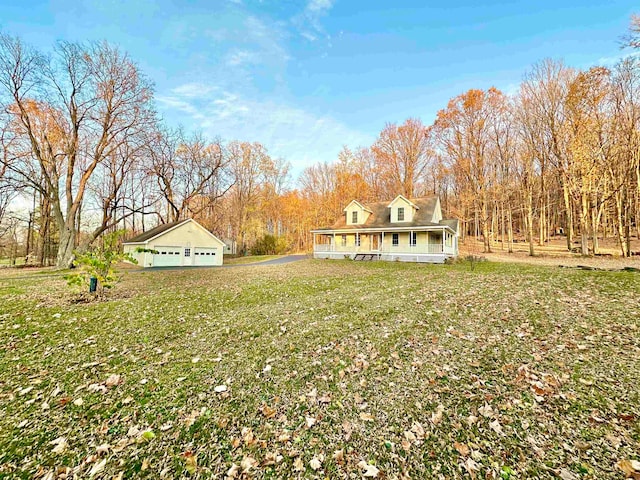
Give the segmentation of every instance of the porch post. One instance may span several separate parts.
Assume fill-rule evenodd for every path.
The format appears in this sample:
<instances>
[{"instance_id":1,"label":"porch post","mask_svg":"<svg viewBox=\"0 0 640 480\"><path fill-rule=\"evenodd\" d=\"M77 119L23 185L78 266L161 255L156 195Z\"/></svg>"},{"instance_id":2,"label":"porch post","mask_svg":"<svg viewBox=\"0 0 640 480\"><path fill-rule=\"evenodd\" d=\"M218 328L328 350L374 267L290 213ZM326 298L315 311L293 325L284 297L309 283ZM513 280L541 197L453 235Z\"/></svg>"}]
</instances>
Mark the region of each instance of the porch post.
<instances>
[{"instance_id":1,"label":"porch post","mask_svg":"<svg viewBox=\"0 0 640 480\"><path fill-rule=\"evenodd\" d=\"M335 245L336 237L334 232L333 235L333 239L331 251L335 252Z\"/></svg>"},{"instance_id":2,"label":"porch post","mask_svg":"<svg viewBox=\"0 0 640 480\"><path fill-rule=\"evenodd\" d=\"M381 236L380 252L383 253L384 253L384 231L382 231Z\"/></svg>"},{"instance_id":3,"label":"porch post","mask_svg":"<svg viewBox=\"0 0 640 480\"><path fill-rule=\"evenodd\" d=\"M446 232L443 228L441 239L442 247L441 253L444 253L445 245L445 238Z\"/></svg>"},{"instance_id":4,"label":"porch post","mask_svg":"<svg viewBox=\"0 0 640 480\"><path fill-rule=\"evenodd\" d=\"M316 246L316 235L314 232L312 235L313 237L313 241L312 239L313 245L313 251L315 254Z\"/></svg>"}]
</instances>

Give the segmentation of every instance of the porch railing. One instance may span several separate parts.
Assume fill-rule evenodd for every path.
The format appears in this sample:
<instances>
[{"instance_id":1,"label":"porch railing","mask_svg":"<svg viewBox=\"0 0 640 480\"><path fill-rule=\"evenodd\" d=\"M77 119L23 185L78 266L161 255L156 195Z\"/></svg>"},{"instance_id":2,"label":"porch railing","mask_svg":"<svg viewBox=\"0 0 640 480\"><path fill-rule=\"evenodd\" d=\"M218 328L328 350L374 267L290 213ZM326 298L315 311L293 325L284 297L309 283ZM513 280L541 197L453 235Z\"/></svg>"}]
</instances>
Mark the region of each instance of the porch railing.
<instances>
[{"instance_id":1,"label":"porch railing","mask_svg":"<svg viewBox=\"0 0 640 480\"><path fill-rule=\"evenodd\" d=\"M443 248L442 244L428 244L427 247L427 253L433 253L435 254L439 253L443 253Z\"/></svg>"}]
</instances>

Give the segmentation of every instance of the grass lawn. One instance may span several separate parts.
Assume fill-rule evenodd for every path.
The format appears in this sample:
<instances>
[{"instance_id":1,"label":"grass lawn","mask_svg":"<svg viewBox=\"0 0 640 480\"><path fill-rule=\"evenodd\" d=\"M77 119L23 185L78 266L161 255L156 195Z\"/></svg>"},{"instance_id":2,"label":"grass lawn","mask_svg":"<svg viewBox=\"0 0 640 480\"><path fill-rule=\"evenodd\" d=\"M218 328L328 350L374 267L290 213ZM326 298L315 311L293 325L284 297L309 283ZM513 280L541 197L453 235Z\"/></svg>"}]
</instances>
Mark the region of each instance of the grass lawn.
<instances>
[{"instance_id":1,"label":"grass lawn","mask_svg":"<svg viewBox=\"0 0 640 480\"><path fill-rule=\"evenodd\" d=\"M640 459L640 275L627 272L596 272L482 262L471 272L468 265L427 265L305 260L280 266L129 273L110 302L75 303L62 278L51 277L0 281L0 477L21 478L292 478L532 478L590 479L625 478L616 462Z\"/></svg>"}]
</instances>

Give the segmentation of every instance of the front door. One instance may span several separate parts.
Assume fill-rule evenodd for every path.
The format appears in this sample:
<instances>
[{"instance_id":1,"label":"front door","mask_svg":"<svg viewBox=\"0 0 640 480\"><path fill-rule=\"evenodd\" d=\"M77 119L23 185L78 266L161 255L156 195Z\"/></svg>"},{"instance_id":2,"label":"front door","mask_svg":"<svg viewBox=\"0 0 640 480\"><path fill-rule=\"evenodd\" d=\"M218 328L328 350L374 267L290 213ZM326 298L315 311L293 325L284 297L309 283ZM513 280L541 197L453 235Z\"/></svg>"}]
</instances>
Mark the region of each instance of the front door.
<instances>
[{"instance_id":1,"label":"front door","mask_svg":"<svg viewBox=\"0 0 640 480\"><path fill-rule=\"evenodd\" d=\"M371 250L374 251L379 251L380 249L381 243L381 239L380 234L372 234L371 237Z\"/></svg>"}]
</instances>

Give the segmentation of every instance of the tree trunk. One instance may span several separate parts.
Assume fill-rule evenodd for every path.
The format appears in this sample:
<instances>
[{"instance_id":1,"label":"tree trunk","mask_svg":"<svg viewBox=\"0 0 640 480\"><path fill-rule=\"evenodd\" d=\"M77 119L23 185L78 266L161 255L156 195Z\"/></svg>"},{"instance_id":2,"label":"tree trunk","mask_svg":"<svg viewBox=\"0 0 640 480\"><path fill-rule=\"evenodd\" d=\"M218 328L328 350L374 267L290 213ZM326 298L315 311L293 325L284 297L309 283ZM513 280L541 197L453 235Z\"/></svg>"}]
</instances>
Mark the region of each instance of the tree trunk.
<instances>
[{"instance_id":1,"label":"tree trunk","mask_svg":"<svg viewBox=\"0 0 640 480\"><path fill-rule=\"evenodd\" d=\"M483 199L482 206L482 212L481 225L484 244L484 253L491 253L491 247L489 227L488 210L487 202Z\"/></svg>"},{"instance_id":2,"label":"tree trunk","mask_svg":"<svg viewBox=\"0 0 640 480\"><path fill-rule=\"evenodd\" d=\"M546 208L544 196L541 200L540 205L539 228L539 238L538 243L541 247L545 244L546 236L545 227L546 229Z\"/></svg>"},{"instance_id":3,"label":"tree trunk","mask_svg":"<svg viewBox=\"0 0 640 480\"><path fill-rule=\"evenodd\" d=\"M513 253L513 222L512 209L511 204L509 204L508 209L508 225L507 223L508 231L508 251L509 253Z\"/></svg>"},{"instance_id":4,"label":"tree trunk","mask_svg":"<svg viewBox=\"0 0 640 480\"><path fill-rule=\"evenodd\" d=\"M589 255L588 242L589 223L588 198L584 191L581 195L581 202L579 214L580 229L581 239L581 255Z\"/></svg>"},{"instance_id":5,"label":"tree trunk","mask_svg":"<svg viewBox=\"0 0 640 480\"><path fill-rule=\"evenodd\" d=\"M627 243L625 237L625 221L624 204L627 202L624 202L624 186L623 189L616 193L614 203L615 207L616 219L616 235L621 251L622 257L628 257L629 253L627 249Z\"/></svg>"},{"instance_id":6,"label":"tree trunk","mask_svg":"<svg viewBox=\"0 0 640 480\"><path fill-rule=\"evenodd\" d=\"M71 268L74 258L74 252L76 236L76 232L72 225L71 227L65 224L60 228L59 237L59 243L56 261L56 267L61 268Z\"/></svg>"},{"instance_id":7,"label":"tree trunk","mask_svg":"<svg viewBox=\"0 0 640 480\"><path fill-rule=\"evenodd\" d=\"M571 199L568 188L565 181L563 184L563 194L566 212L566 226L565 230L567 243L567 249L572 252L573 232L573 223L572 204Z\"/></svg>"},{"instance_id":8,"label":"tree trunk","mask_svg":"<svg viewBox=\"0 0 640 480\"><path fill-rule=\"evenodd\" d=\"M534 257L535 253L533 235L533 194L530 188L527 193L527 202L526 209L527 207L526 218L527 238L529 245L529 255Z\"/></svg>"}]
</instances>

